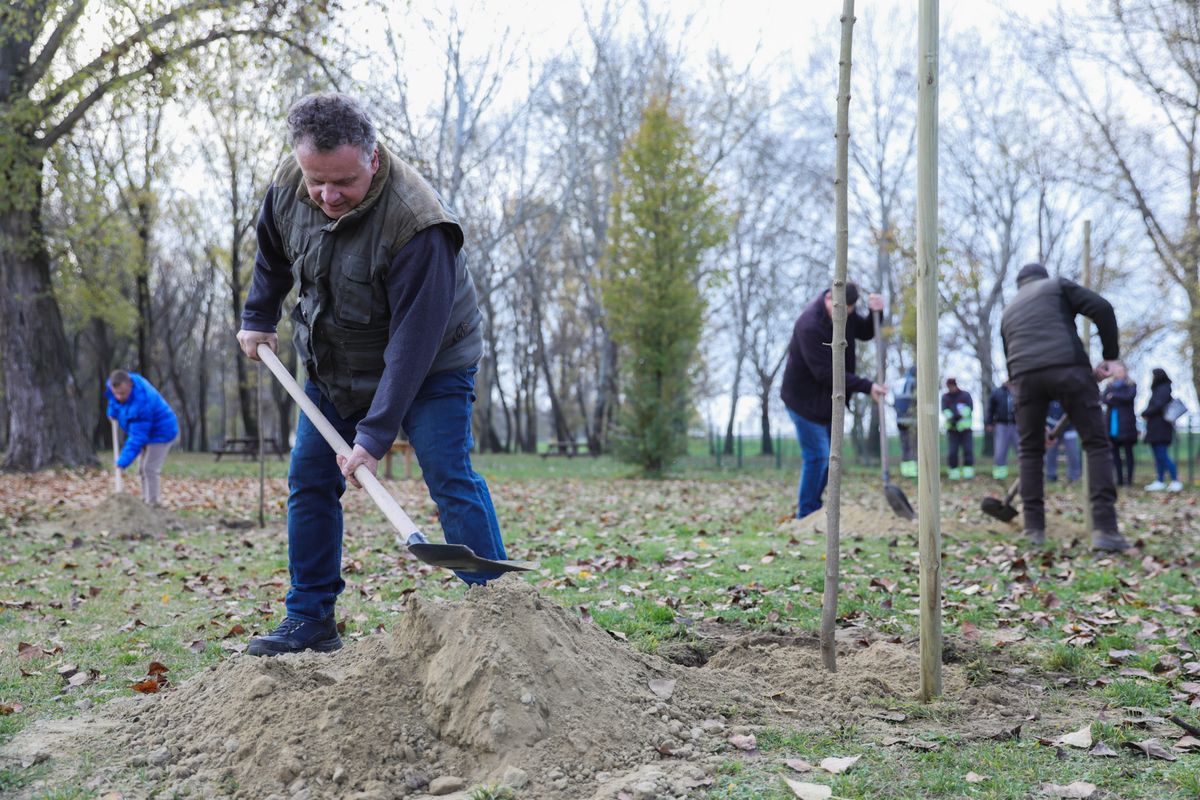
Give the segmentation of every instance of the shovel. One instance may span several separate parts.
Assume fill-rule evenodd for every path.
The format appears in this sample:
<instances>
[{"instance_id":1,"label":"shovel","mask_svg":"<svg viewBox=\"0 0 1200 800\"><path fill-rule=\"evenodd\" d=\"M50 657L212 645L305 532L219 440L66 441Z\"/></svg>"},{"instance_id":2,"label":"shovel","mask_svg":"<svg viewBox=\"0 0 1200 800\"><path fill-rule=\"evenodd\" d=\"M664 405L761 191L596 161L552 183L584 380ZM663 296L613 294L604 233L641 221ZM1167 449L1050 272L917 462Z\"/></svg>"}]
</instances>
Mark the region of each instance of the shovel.
<instances>
[{"instance_id":1,"label":"shovel","mask_svg":"<svg viewBox=\"0 0 1200 800\"><path fill-rule=\"evenodd\" d=\"M119 494L123 493L123 483L122 470L116 464L116 460L120 453L119 436L119 426L116 418L110 418L112 429L112 435L114 454L114 493Z\"/></svg>"},{"instance_id":2,"label":"shovel","mask_svg":"<svg viewBox=\"0 0 1200 800\"><path fill-rule=\"evenodd\" d=\"M1017 517L1019 512L1012 504L1020 488L1020 482L1018 478L1010 487L1003 500L992 497L986 497L981 502L981 511L989 516L1006 523L1011 521ZM1049 440L1053 440L1058 437L1068 421L1068 417L1064 414L1048 435Z\"/></svg>"},{"instance_id":3,"label":"shovel","mask_svg":"<svg viewBox=\"0 0 1200 800\"><path fill-rule=\"evenodd\" d=\"M487 559L476 555L469 547L459 544L440 544L430 543L372 472L364 465L359 465L354 476L405 541L410 552L421 561L439 567L468 572L501 572L530 570L534 565L525 562ZM301 408L335 452L347 458L351 456L352 450L301 388L268 345L259 343L257 354Z\"/></svg>"},{"instance_id":4,"label":"shovel","mask_svg":"<svg viewBox=\"0 0 1200 800\"><path fill-rule=\"evenodd\" d=\"M915 519L915 513L903 490L890 482L889 470L888 445L886 435L885 412L886 407L884 397L879 397L878 402L878 417L881 464L884 495L893 512L904 519L911 520ZM874 311L877 341L876 352L876 380L881 386L884 382L885 359L882 329L882 311Z\"/></svg>"}]
</instances>

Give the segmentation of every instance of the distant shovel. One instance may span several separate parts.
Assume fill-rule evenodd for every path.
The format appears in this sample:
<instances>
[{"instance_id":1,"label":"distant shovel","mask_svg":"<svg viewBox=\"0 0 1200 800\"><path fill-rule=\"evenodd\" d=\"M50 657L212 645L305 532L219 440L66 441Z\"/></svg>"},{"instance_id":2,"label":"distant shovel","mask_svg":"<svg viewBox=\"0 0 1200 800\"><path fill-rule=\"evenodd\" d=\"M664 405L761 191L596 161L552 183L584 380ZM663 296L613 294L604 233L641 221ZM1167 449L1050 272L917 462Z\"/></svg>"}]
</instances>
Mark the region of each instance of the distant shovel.
<instances>
[{"instance_id":1,"label":"distant shovel","mask_svg":"<svg viewBox=\"0 0 1200 800\"><path fill-rule=\"evenodd\" d=\"M992 497L986 497L981 502L981 511L989 516L1006 523L1010 522L1018 516L1019 512L1012 504L1020 488L1020 482L1018 478L1010 487L1003 500ZM1068 417L1064 414L1048 435L1048 439L1052 440L1057 439L1068 421Z\"/></svg>"},{"instance_id":2,"label":"distant shovel","mask_svg":"<svg viewBox=\"0 0 1200 800\"><path fill-rule=\"evenodd\" d=\"M112 435L114 455L114 493L119 495L123 493L123 485L122 470L115 464L120 452L119 437L120 430L116 418L110 418L112 429Z\"/></svg>"},{"instance_id":3,"label":"distant shovel","mask_svg":"<svg viewBox=\"0 0 1200 800\"><path fill-rule=\"evenodd\" d=\"M915 520L915 512L902 489L890 482L889 469L888 446L886 435L885 412L886 405L883 396L878 399L878 417L881 463L884 494L887 501L894 513L907 520ZM876 365L877 383L883 385L885 379L884 370L885 357L882 333L882 311L875 311L875 316L877 343L876 350Z\"/></svg>"},{"instance_id":4,"label":"distant shovel","mask_svg":"<svg viewBox=\"0 0 1200 800\"><path fill-rule=\"evenodd\" d=\"M402 537L413 555L425 563L444 568L469 572L501 572L530 570L534 566L526 562L487 559L477 555L466 545L430 543L366 465L359 465L354 476ZM350 447L303 391L269 346L261 342L257 349L257 354L292 397L336 453L349 458L352 452Z\"/></svg>"}]
</instances>

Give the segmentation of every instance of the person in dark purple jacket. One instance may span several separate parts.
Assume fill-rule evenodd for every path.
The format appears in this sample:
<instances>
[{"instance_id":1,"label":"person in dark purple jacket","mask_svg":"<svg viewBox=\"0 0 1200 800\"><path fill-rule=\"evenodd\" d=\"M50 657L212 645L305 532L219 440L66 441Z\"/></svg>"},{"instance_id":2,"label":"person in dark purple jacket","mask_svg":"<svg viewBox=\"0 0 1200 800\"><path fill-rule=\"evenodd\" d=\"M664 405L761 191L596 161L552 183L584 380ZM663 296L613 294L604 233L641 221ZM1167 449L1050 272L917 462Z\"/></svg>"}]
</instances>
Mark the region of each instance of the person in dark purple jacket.
<instances>
[{"instance_id":1,"label":"person in dark purple jacket","mask_svg":"<svg viewBox=\"0 0 1200 800\"><path fill-rule=\"evenodd\" d=\"M831 290L826 290L808 304L795 322L781 387L781 397L795 426L802 453L802 467L798 490L798 519L822 508L822 495L827 483L832 413L833 363L831 344L833 335ZM875 332L872 314L858 315L853 309L858 297L858 289L852 282L846 285L847 307L845 364L847 399L853 392L870 393L875 400L888 394L886 387L855 374L856 342L873 339ZM867 305L871 312L883 310L883 300L879 294L870 294Z\"/></svg>"}]
</instances>

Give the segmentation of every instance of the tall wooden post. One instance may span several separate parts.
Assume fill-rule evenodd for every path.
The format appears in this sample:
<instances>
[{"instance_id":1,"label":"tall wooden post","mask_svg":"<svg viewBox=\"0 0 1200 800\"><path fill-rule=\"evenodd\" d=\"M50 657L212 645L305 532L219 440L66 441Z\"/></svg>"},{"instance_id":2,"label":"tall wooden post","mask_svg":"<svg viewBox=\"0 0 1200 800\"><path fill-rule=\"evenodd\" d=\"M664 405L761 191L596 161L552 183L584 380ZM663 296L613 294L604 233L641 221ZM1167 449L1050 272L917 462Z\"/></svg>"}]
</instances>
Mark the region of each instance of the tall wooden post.
<instances>
[{"instance_id":1,"label":"tall wooden post","mask_svg":"<svg viewBox=\"0 0 1200 800\"><path fill-rule=\"evenodd\" d=\"M1082 468L1081 477L1085 523L1086 530L1090 533L1094 528L1090 498L1090 478L1088 466L1088 460L1080 442ZM1091 220L1085 220L1083 230L1083 256L1082 277L1083 287L1090 289L1092 284L1091 267ZM1083 325L1083 344L1084 350L1090 365L1091 318L1084 316Z\"/></svg>"},{"instance_id":2,"label":"tall wooden post","mask_svg":"<svg viewBox=\"0 0 1200 800\"><path fill-rule=\"evenodd\" d=\"M920 699L928 701L942 693L942 627L940 597L940 571L941 565L938 396L938 220L938 128L937 105L939 0L920 0L918 27L918 56L916 270L917 290L917 423L919 476L918 484L920 576L919 588L920 636Z\"/></svg>"},{"instance_id":3,"label":"tall wooden post","mask_svg":"<svg viewBox=\"0 0 1200 800\"><path fill-rule=\"evenodd\" d=\"M835 634L840 576L840 494L842 474L846 391L845 353L846 349L846 284L848 253L848 116L850 93L852 35L854 20L854 0L844 0L841 22L842 28L837 106L836 139L837 144L835 189L836 205L835 215L836 233L835 269L832 285L832 360L833 380L827 515L826 553L820 636L822 659L825 667L832 672L836 672L836 645Z\"/></svg>"}]
</instances>

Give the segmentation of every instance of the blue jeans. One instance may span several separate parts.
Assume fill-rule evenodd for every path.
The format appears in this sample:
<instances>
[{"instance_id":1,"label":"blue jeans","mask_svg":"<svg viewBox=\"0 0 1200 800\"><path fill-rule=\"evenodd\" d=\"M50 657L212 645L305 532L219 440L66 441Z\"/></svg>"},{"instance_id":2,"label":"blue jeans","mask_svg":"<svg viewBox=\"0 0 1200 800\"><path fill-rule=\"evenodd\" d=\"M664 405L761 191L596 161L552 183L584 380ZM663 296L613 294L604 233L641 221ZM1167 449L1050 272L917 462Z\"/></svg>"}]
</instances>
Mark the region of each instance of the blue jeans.
<instances>
[{"instance_id":1,"label":"blue jeans","mask_svg":"<svg viewBox=\"0 0 1200 800\"><path fill-rule=\"evenodd\" d=\"M1178 480L1178 473L1176 464L1172 461L1169 455L1169 444L1153 444L1152 449L1155 460L1157 479L1161 483L1168 472L1172 481Z\"/></svg>"},{"instance_id":2,"label":"blue jeans","mask_svg":"<svg viewBox=\"0 0 1200 800\"><path fill-rule=\"evenodd\" d=\"M788 412L794 424L802 453L802 467L798 491L798 508L797 517L802 518L822 508L822 496L828 480L828 473L831 431L829 426L810 421L788 408Z\"/></svg>"},{"instance_id":3,"label":"blue jeans","mask_svg":"<svg viewBox=\"0 0 1200 800\"><path fill-rule=\"evenodd\" d=\"M402 423L421 467L431 498L436 502L446 541L465 545L484 558L505 560L506 554L489 491L484 479L473 471L469 458L472 447L471 416L475 368L427 375ZM306 415L300 414L289 472L288 527L288 555L291 586L285 600L288 617L311 621L324 619L333 613L336 597L345 587L340 570L342 555L343 517L340 499L347 487L332 450ZM304 390L343 438L352 443L358 422L365 416L366 410L343 419L311 380ZM483 584L500 573L455 573L468 584Z\"/></svg>"},{"instance_id":4,"label":"blue jeans","mask_svg":"<svg viewBox=\"0 0 1200 800\"><path fill-rule=\"evenodd\" d=\"M1063 433L1060 437L1050 441L1046 448L1045 456L1046 478L1052 482L1057 481L1058 469L1057 463L1060 447L1065 453L1067 465L1066 481L1072 483L1080 479L1082 474L1082 460L1078 435L1077 431L1072 429Z\"/></svg>"}]
</instances>

